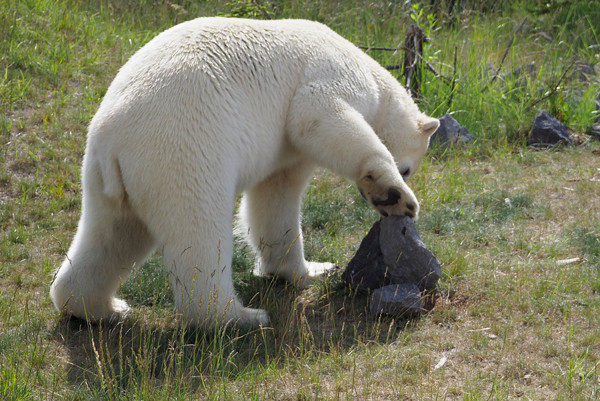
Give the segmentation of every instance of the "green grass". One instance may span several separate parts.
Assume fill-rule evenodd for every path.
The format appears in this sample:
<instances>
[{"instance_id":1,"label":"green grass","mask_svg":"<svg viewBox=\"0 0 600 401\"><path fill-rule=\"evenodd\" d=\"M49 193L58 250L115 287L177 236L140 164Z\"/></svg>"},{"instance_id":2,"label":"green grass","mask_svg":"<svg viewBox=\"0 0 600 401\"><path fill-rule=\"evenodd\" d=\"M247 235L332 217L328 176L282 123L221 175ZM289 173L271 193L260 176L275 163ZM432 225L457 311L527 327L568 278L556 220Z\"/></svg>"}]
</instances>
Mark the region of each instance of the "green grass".
<instances>
[{"instance_id":1,"label":"green grass","mask_svg":"<svg viewBox=\"0 0 600 401\"><path fill-rule=\"evenodd\" d=\"M447 11L448 2L436 2L435 8L402 3L349 0L335 2L277 1L88 1L9 0L0 3L0 400L91 400L278 399L293 400L332 399L483 400L516 398L542 400L594 400L600 396L600 171L598 142L540 152L524 147L533 116L544 107L577 132L585 133L597 116L594 103L599 80L597 75L582 76L581 63L598 63L600 10L594 2L464 1L462 10ZM268 309L274 327L253 331L218 330L209 334L184 325L174 311L170 285L159 254L135 270L120 292L134 308L131 315L118 324L93 326L61 317L51 305L47 290L76 230L81 200L80 171L86 128L110 82L123 62L161 30L195 16L216 14L306 18L322 21L358 45L395 46L402 42L407 24L417 21L429 32L424 57L442 74L455 80L455 86L425 70L420 108L439 118L448 111L478 138L471 147L433 148L410 184L423 206L417 228L425 242L441 261L444 271L433 311L415 320L376 319L368 315L368 296L348 289L336 272L303 292L251 274L253 254L237 240L234 258L235 283L245 303ZM307 256L311 259L346 265L377 216L350 183L321 170L308 188L302 213ZM402 53L370 52L383 65L401 64ZM573 60L577 60L554 93L554 87ZM525 73L514 73L534 63Z\"/></svg>"}]
</instances>

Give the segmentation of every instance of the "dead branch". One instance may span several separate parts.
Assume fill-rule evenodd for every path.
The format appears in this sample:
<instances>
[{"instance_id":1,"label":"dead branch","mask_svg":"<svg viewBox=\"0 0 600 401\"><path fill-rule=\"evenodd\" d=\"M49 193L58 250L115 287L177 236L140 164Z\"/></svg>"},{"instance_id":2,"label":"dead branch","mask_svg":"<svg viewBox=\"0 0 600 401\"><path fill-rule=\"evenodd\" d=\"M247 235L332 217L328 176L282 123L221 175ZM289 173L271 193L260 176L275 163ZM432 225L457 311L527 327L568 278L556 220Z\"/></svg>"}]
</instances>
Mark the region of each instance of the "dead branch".
<instances>
[{"instance_id":1,"label":"dead branch","mask_svg":"<svg viewBox=\"0 0 600 401\"><path fill-rule=\"evenodd\" d=\"M406 48L402 71L406 81L406 86L414 97L418 97L420 94L422 82L422 66L423 42L426 41L424 31L416 25L410 24L403 47Z\"/></svg>"}]
</instances>

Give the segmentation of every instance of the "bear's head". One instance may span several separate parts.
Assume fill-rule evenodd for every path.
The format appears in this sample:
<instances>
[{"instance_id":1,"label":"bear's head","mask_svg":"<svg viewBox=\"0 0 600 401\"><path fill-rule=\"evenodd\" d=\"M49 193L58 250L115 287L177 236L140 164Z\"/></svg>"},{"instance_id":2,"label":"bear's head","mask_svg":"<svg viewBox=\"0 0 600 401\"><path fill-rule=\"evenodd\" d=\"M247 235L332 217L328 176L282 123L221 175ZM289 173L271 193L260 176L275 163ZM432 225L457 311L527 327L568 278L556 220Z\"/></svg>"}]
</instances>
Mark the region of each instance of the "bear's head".
<instances>
[{"instance_id":1,"label":"bear's head","mask_svg":"<svg viewBox=\"0 0 600 401\"><path fill-rule=\"evenodd\" d=\"M428 148L430 138L440 125L439 120L428 116L420 112L413 103L408 109L404 108L398 108L382 123L374 127L377 134L394 158L397 168L405 181L412 176L420 165Z\"/></svg>"}]
</instances>

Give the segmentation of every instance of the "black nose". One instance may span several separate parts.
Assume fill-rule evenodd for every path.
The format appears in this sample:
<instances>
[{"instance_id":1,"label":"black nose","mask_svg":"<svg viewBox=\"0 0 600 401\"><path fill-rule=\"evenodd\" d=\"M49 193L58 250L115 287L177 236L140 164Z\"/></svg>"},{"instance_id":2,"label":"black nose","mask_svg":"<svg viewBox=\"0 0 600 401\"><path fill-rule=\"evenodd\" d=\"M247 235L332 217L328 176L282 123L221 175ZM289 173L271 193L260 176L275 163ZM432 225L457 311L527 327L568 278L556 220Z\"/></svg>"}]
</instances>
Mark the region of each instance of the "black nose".
<instances>
[{"instance_id":1,"label":"black nose","mask_svg":"<svg viewBox=\"0 0 600 401\"><path fill-rule=\"evenodd\" d=\"M373 205L376 206L386 206L395 205L400 200L401 196L401 194L397 189L393 188L389 188L388 191L388 197L387 199L375 198L375 196L372 200Z\"/></svg>"}]
</instances>

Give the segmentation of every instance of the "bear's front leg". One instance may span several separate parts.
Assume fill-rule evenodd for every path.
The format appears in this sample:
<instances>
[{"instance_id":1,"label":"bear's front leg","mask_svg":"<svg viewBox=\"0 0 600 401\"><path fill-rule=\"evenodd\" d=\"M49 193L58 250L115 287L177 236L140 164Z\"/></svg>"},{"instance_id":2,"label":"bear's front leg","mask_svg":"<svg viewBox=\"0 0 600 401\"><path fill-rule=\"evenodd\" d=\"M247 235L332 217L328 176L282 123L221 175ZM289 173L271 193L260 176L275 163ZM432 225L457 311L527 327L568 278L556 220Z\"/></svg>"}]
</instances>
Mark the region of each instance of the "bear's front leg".
<instances>
[{"instance_id":1,"label":"bear's front leg","mask_svg":"<svg viewBox=\"0 0 600 401\"><path fill-rule=\"evenodd\" d=\"M304 116L308 122L294 119L288 128L292 142L296 148L323 166L354 181L362 194L370 204L384 216L393 215L406 215L414 219L418 217L419 205L414 193L406 184L397 168L392 155L360 113L345 103L338 100L328 108L318 103L312 110L314 116L306 112L307 104L303 104L305 111Z\"/></svg>"},{"instance_id":2,"label":"bear's front leg","mask_svg":"<svg viewBox=\"0 0 600 401\"><path fill-rule=\"evenodd\" d=\"M300 214L302 194L313 171L313 164L309 162L300 162L290 167L275 173L245 193L241 207L241 217L244 233L257 256L255 274L261 276L278 276L302 288L309 286L319 276L336 267L333 263L310 262L305 260L303 248L303 240L300 225Z\"/></svg>"}]
</instances>

